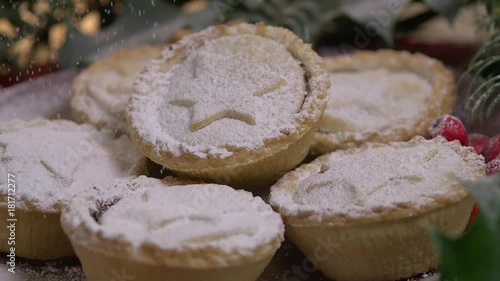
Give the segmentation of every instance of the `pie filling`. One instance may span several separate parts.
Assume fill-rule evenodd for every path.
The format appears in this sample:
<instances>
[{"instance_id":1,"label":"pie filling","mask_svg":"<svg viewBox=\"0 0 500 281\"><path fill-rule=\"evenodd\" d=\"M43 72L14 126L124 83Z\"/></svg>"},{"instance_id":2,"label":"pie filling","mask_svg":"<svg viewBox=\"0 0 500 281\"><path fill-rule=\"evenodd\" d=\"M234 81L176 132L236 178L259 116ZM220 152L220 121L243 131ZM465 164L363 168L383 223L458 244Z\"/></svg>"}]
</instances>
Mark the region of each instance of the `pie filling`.
<instances>
[{"instance_id":1,"label":"pie filling","mask_svg":"<svg viewBox=\"0 0 500 281\"><path fill-rule=\"evenodd\" d=\"M94 208L89 208L89 213L91 216L95 221L95 222L100 223L103 214L110 208L117 203L122 199L122 197L116 196L111 199L107 200L96 200Z\"/></svg>"},{"instance_id":2,"label":"pie filling","mask_svg":"<svg viewBox=\"0 0 500 281\"><path fill-rule=\"evenodd\" d=\"M320 120L320 131L327 133L377 131L397 123L401 123L407 120L411 121L421 115L426 108L428 101L432 94L431 84L424 78L412 72L396 72L383 68L379 68L357 72L349 72L345 71L330 73L331 88L329 92L330 98L323 116Z\"/></svg>"}]
</instances>

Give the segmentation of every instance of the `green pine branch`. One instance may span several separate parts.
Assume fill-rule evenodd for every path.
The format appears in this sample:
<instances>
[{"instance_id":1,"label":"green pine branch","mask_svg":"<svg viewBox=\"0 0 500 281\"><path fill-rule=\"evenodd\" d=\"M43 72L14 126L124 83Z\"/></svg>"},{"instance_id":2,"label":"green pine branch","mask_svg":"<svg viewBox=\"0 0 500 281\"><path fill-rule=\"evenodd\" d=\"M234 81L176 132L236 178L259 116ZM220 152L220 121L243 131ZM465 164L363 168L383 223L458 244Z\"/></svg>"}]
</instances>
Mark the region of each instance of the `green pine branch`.
<instances>
[{"instance_id":1,"label":"green pine branch","mask_svg":"<svg viewBox=\"0 0 500 281\"><path fill-rule=\"evenodd\" d=\"M482 124L489 119L500 106L500 0L484 0L483 2L486 6L489 16L482 19L478 20L478 26L486 31L493 31L492 35L479 49L471 61L467 70L462 76L458 82L459 86L465 87L465 81L469 80L468 93L464 109L465 115L470 121Z\"/></svg>"},{"instance_id":2,"label":"green pine branch","mask_svg":"<svg viewBox=\"0 0 500 281\"><path fill-rule=\"evenodd\" d=\"M494 26L494 33L489 40L482 45L473 58L467 70L462 76L458 83L461 87L467 79L471 80L468 89L468 96L464 108L466 117L472 121L478 121L483 124L498 108L500 104L500 23L500 14L493 15L486 20L491 23L497 22Z\"/></svg>"}]
</instances>

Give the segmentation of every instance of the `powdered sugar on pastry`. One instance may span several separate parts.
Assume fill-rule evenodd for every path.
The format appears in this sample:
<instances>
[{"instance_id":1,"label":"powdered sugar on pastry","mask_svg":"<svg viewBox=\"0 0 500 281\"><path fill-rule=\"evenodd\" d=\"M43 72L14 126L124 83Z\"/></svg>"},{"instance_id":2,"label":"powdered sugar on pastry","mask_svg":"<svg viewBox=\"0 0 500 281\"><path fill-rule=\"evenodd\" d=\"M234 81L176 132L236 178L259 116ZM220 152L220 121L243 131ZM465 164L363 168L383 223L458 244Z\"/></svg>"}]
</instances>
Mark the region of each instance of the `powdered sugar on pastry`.
<instances>
[{"instance_id":1,"label":"powdered sugar on pastry","mask_svg":"<svg viewBox=\"0 0 500 281\"><path fill-rule=\"evenodd\" d=\"M286 176L272 188L270 198L271 205L278 207L284 216L299 216L306 213L314 213L312 221L319 220L323 217L335 216L337 220L354 220L358 218L371 219L382 216L386 213L400 213L396 218L403 213L410 216L442 206L446 203L457 202L467 196L467 191L457 183L457 179L472 180L484 174L484 160L469 147L463 147L457 142L448 142L442 137L427 141L421 137L416 137L409 142L391 143L387 145L381 144L367 144L358 149L339 151L323 156L309 164L304 165Z\"/></svg>"},{"instance_id":2,"label":"powdered sugar on pastry","mask_svg":"<svg viewBox=\"0 0 500 281\"><path fill-rule=\"evenodd\" d=\"M75 119L80 122L87 122L99 127L107 127L122 132L127 130L125 116L124 114L130 97L132 93L132 86L136 77L149 61L158 57L163 47L143 46L135 49L122 49L110 56L94 63L87 69L81 72L74 80L71 94L70 103Z\"/></svg>"},{"instance_id":3,"label":"powdered sugar on pastry","mask_svg":"<svg viewBox=\"0 0 500 281\"><path fill-rule=\"evenodd\" d=\"M433 119L450 112L453 107L456 96L455 82L453 76L440 61L418 53L410 53L405 51L383 50L375 51L362 51L346 56L335 56L325 58L325 62L330 75L331 85L329 93L330 99L324 114L321 118L312 149L313 154L322 154L337 150L358 147L366 142L386 143L392 141L406 141L417 135L424 135Z\"/></svg>"},{"instance_id":4,"label":"powdered sugar on pastry","mask_svg":"<svg viewBox=\"0 0 500 281\"><path fill-rule=\"evenodd\" d=\"M156 188L145 190L137 194L124 198L107 210L100 219L101 225L105 228L124 233L132 241L146 241L159 245L163 248L188 247L188 248L207 247L211 246L224 248L228 253L234 248L244 251L253 249L256 245L256 241L264 237L271 238L277 234L280 230L279 224L266 225L263 221L263 212L275 221L279 221L278 217L265 205L261 199L243 191L234 192L232 188L213 185L191 185L182 187L170 188ZM196 201L197 198L202 198L207 197L206 202Z\"/></svg>"},{"instance_id":5,"label":"powdered sugar on pastry","mask_svg":"<svg viewBox=\"0 0 500 281\"><path fill-rule=\"evenodd\" d=\"M60 211L65 204L72 196L92 187L95 183L129 175L137 175L145 158L141 155L127 136L116 138L114 132L110 130L99 131L90 125L78 125L71 121L38 119L29 122L15 121L0 124L0 157L1 166L5 171L16 176L18 208L28 207L43 211L52 212ZM7 187L6 176L0 180L0 197L5 196ZM2 200L0 204L6 204L7 200Z\"/></svg>"},{"instance_id":6,"label":"powdered sugar on pastry","mask_svg":"<svg viewBox=\"0 0 500 281\"><path fill-rule=\"evenodd\" d=\"M356 72L330 72L330 82L335 86L330 88L330 99L323 117L320 121L320 127L323 132L357 132L368 133L383 130L395 124L402 124L399 126L409 126L426 109L428 100L432 93L432 89L428 81L413 72L395 72L382 68Z\"/></svg>"},{"instance_id":7,"label":"powdered sugar on pastry","mask_svg":"<svg viewBox=\"0 0 500 281\"><path fill-rule=\"evenodd\" d=\"M161 60L154 61L144 74L140 75L136 85L136 92L133 96L133 103L129 109L129 114L133 119L137 132L150 142L158 145L158 150L167 150L176 155L186 151L201 157L212 156L223 158L232 154L228 147L235 149L241 148L252 149L263 145L265 140L293 132L298 123L297 119L306 95L306 83L300 62L287 50L286 46L261 36L247 34L220 37L207 42L203 45L189 52L184 60L173 66L169 59L173 51L165 51Z\"/></svg>"},{"instance_id":8,"label":"powdered sugar on pastry","mask_svg":"<svg viewBox=\"0 0 500 281\"><path fill-rule=\"evenodd\" d=\"M105 239L119 239L136 247L134 255L141 252L137 248L154 246L163 251L177 251L176 254L166 255L161 260L176 263L188 257L188 263L182 265L209 263L213 266L227 262L232 263L231 259L244 259L258 254L262 247L278 247L283 239L284 228L280 216L259 198L246 191L237 191L227 186L211 184L200 184L180 186L171 186L166 182L142 176L132 181L116 180L100 186L96 192L88 196L80 196L72 201L63 217L63 224L73 227L84 226L94 234L88 235L76 229L74 236L84 235L86 237L77 241L91 243L97 233ZM95 213L93 219L87 212Z\"/></svg>"}]
</instances>

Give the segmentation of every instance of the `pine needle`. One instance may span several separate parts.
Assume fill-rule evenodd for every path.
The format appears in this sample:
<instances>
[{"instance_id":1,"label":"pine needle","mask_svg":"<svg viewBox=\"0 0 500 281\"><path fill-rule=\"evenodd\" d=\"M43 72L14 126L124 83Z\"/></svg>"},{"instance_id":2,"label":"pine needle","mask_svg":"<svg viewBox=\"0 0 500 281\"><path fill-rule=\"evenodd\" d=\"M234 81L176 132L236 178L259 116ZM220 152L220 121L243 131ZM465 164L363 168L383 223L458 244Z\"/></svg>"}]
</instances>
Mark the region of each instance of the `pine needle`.
<instances>
[{"instance_id":1,"label":"pine needle","mask_svg":"<svg viewBox=\"0 0 500 281\"><path fill-rule=\"evenodd\" d=\"M470 83L467 90L468 96L465 105L465 115L472 121L478 121L482 124L492 115L500 104L500 31L496 25L496 29L491 38L482 45L472 59L467 70L462 75L458 82L461 87L467 79ZM500 19L499 15L492 15L487 20L494 21ZM476 85L480 83L478 87Z\"/></svg>"},{"instance_id":2,"label":"pine needle","mask_svg":"<svg viewBox=\"0 0 500 281\"><path fill-rule=\"evenodd\" d=\"M470 111L470 115L473 120L478 120L482 123L490 116L489 112L493 113L494 107L493 109L485 110L488 106L496 106L496 104L493 104L492 100L494 100L499 96L500 90L500 75L491 78L485 82L473 92L466 105L466 110L472 107Z\"/></svg>"}]
</instances>

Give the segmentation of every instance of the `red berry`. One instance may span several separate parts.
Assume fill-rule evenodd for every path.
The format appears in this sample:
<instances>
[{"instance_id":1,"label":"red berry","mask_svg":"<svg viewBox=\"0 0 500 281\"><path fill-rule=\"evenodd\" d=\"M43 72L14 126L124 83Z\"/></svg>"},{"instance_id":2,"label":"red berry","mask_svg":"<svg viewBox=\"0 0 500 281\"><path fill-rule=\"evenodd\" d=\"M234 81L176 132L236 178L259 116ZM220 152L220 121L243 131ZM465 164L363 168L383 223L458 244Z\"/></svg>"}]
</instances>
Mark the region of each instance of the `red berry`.
<instances>
[{"instance_id":1,"label":"red berry","mask_svg":"<svg viewBox=\"0 0 500 281\"><path fill-rule=\"evenodd\" d=\"M489 140L489 137L485 135L477 133L473 133L469 135L468 139L469 145L473 147L476 150L477 154L481 154L486 146Z\"/></svg>"},{"instance_id":2,"label":"red berry","mask_svg":"<svg viewBox=\"0 0 500 281\"><path fill-rule=\"evenodd\" d=\"M496 158L500 153L500 134L494 135L496 136L491 137L483 151L483 154L487 163Z\"/></svg>"},{"instance_id":3,"label":"red berry","mask_svg":"<svg viewBox=\"0 0 500 281\"><path fill-rule=\"evenodd\" d=\"M474 221L478 214L479 210L479 208L477 204L474 204L469 220L468 224L470 224Z\"/></svg>"},{"instance_id":4,"label":"red berry","mask_svg":"<svg viewBox=\"0 0 500 281\"><path fill-rule=\"evenodd\" d=\"M488 176L493 175L499 173L500 173L500 156L496 158L487 163L487 171L486 173Z\"/></svg>"},{"instance_id":5,"label":"red berry","mask_svg":"<svg viewBox=\"0 0 500 281\"><path fill-rule=\"evenodd\" d=\"M468 146L468 139L467 132L463 124L457 117L450 115L443 115L443 116L436 118L432 123L428 129L428 133L432 138L438 135L442 136L449 141L458 140L464 146Z\"/></svg>"}]
</instances>

